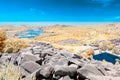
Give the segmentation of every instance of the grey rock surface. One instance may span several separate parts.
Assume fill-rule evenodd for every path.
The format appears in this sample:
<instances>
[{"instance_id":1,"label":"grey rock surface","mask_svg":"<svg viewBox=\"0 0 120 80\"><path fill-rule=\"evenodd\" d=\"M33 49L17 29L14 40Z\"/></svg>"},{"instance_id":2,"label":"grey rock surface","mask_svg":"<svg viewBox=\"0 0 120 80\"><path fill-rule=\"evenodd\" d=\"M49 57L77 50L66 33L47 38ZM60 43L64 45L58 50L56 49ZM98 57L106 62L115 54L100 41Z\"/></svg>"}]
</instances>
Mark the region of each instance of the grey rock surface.
<instances>
[{"instance_id":1,"label":"grey rock surface","mask_svg":"<svg viewBox=\"0 0 120 80\"><path fill-rule=\"evenodd\" d=\"M83 59L80 55L74 54L68 51L62 50L60 50L47 43L39 42L33 42L29 44L32 46L27 48L26 48L22 50L17 53L13 53L5 54L3 53L0 57L0 64L3 64L9 61L15 65L20 67L20 70L23 76L24 76L23 80L29 80L34 77L36 77L36 80L120 80L120 65L114 65L111 63L104 64L103 62L99 61L92 59L94 60L87 60ZM95 45L97 44L96 42Z\"/></svg>"},{"instance_id":2,"label":"grey rock surface","mask_svg":"<svg viewBox=\"0 0 120 80\"><path fill-rule=\"evenodd\" d=\"M21 67L27 71L28 73L32 73L41 67L40 66L40 65L32 61L27 61L29 62L23 62L25 63L21 64Z\"/></svg>"}]
</instances>

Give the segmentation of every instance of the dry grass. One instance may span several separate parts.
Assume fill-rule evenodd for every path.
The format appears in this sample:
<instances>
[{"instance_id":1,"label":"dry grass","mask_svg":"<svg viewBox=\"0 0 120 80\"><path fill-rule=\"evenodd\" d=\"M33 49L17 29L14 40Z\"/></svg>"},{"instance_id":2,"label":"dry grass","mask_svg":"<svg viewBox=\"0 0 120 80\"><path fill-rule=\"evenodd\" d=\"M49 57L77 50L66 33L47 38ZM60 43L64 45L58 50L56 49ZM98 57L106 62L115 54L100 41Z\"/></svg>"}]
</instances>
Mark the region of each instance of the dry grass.
<instances>
[{"instance_id":1,"label":"dry grass","mask_svg":"<svg viewBox=\"0 0 120 80\"><path fill-rule=\"evenodd\" d=\"M9 53L13 52L17 52L21 49L28 47L28 45L24 40L16 38L10 38L6 40L5 43L4 52L8 52Z\"/></svg>"},{"instance_id":2,"label":"dry grass","mask_svg":"<svg viewBox=\"0 0 120 80\"><path fill-rule=\"evenodd\" d=\"M0 30L0 52L3 52L3 49L5 45L4 42L5 41L7 37L6 36L6 32L2 30Z\"/></svg>"},{"instance_id":3,"label":"dry grass","mask_svg":"<svg viewBox=\"0 0 120 80\"><path fill-rule=\"evenodd\" d=\"M23 39L13 38L7 38L7 35L5 31L4 30L0 30L0 52L6 52L10 53L11 52L18 52L20 49L28 47L27 42L26 44L27 41ZM28 42L30 42L29 39Z\"/></svg>"},{"instance_id":4,"label":"dry grass","mask_svg":"<svg viewBox=\"0 0 120 80\"><path fill-rule=\"evenodd\" d=\"M113 50L115 46L114 47L114 43L113 45L110 41L103 41L99 43L99 49L104 51L107 50Z\"/></svg>"},{"instance_id":5,"label":"dry grass","mask_svg":"<svg viewBox=\"0 0 120 80\"><path fill-rule=\"evenodd\" d=\"M10 63L6 63L5 65L1 65L0 68L0 80L21 80L22 75L21 74L20 69L16 66L15 66Z\"/></svg>"},{"instance_id":6,"label":"dry grass","mask_svg":"<svg viewBox=\"0 0 120 80\"><path fill-rule=\"evenodd\" d=\"M45 32L52 33L50 32L54 33L54 37L53 35L44 34L43 36L39 36L34 39L37 40L41 40L39 41L49 42L54 45L58 45L54 47L56 47L60 46L61 49L61 46L68 46L63 48L65 49L69 49L66 47L73 47L72 49L70 48L69 51L74 51L74 47L76 46L83 46L83 44L88 43L88 44L98 40L106 40L118 38L120 37L120 28L119 26L120 24L114 24L117 26L111 27L110 25L106 25L92 26L88 27L84 26L80 27L51 27L46 29ZM65 45L58 43L62 40L66 40L68 39L74 39L80 41L80 44L75 44L74 46L70 44L67 44ZM111 44L107 46L109 50L110 50L115 46ZM77 53L79 50L78 48L78 50Z\"/></svg>"},{"instance_id":7,"label":"dry grass","mask_svg":"<svg viewBox=\"0 0 120 80\"><path fill-rule=\"evenodd\" d=\"M57 43L62 40L71 39L71 38L74 39L81 41L83 43L90 43L91 41L100 40L106 40L110 39L119 38L120 36L119 34L118 36L118 33L120 34L119 32L114 31L110 28L112 27L101 27L103 28L99 27L54 27L50 28L44 31L47 32L54 32L55 35L54 36L48 35L40 36L36 38L36 40L40 40L52 43Z\"/></svg>"},{"instance_id":8,"label":"dry grass","mask_svg":"<svg viewBox=\"0 0 120 80\"><path fill-rule=\"evenodd\" d=\"M14 66L12 63L8 62L6 63L4 64L6 65L0 65L0 80L23 80L22 77L23 76L21 72L19 67L18 66ZM29 80L36 80L36 77L34 75L30 77Z\"/></svg>"},{"instance_id":9,"label":"dry grass","mask_svg":"<svg viewBox=\"0 0 120 80\"><path fill-rule=\"evenodd\" d=\"M88 59L92 59L94 54L94 50L93 49L89 49L85 51L82 55L83 58Z\"/></svg>"}]
</instances>

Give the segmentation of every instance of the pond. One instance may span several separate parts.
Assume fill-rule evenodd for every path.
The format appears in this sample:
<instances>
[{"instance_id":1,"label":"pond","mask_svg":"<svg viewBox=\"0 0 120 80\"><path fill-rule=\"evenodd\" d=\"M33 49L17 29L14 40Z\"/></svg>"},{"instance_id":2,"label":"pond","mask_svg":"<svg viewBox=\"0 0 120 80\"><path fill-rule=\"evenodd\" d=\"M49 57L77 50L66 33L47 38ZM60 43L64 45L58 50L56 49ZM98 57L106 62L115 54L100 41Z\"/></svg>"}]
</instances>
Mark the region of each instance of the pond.
<instances>
[{"instance_id":1,"label":"pond","mask_svg":"<svg viewBox=\"0 0 120 80\"><path fill-rule=\"evenodd\" d=\"M99 61L106 60L108 62L110 62L114 64L115 64L117 58L118 59L120 60L120 57L116 55L106 52L103 53L99 54L93 56L94 59L97 60L101 60Z\"/></svg>"},{"instance_id":2,"label":"pond","mask_svg":"<svg viewBox=\"0 0 120 80\"><path fill-rule=\"evenodd\" d=\"M35 30L32 29L28 30L18 33L19 38L34 38L41 35L43 33L43 29L39 29Z\"/></svg>"}]
</instances>

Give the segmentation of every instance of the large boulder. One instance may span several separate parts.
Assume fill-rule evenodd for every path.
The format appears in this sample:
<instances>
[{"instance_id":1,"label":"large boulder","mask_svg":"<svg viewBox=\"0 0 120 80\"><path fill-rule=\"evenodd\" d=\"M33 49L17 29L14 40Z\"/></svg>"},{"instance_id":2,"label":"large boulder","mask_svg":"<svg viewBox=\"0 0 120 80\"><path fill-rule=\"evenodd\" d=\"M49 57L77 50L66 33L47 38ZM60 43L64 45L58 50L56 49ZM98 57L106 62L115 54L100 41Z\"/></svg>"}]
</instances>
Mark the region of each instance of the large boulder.
<instances>
[{"instance_id":1,"label":"large boulder","mask_svg":"<svg viewBox=\"0 0 120 80\"><path fill-rule=\"evenodd\" d=\"M71 76L75 76L73 75L77 73L77 68L73 66L62 66L56 65L54 66L55 74L55 75L64 76L68 75Z\"/></svg>"},{"instance_id":2,"label":"large boulder","mask_svg":"<svg viewBox=\"0 0 120 80\"><path fill-rule=\"evenodd\" d=\"M39 55L27 54L21 54L21 64L28 61L35 61L33 62L40 60Z\"/></svg>"},{"instance_id":3,"label":"large boulder","mask_svg":"<svg viewBox=\"0 0 120 80\"><path fill-rule=\"evenodd\" d=\"M58 80L73 80L75 79L71 79L69 76L65 76L60 79Z\"/></svg>"},{"instance_id":4,"label":"large boulder","mask_svg":"<svg viewBox=\"0 0 120 80\"><path fill-rule=\"evenodd\" d=\"M25 78L31 74L29 73L24 69L21 67L19 67L19 69L22 75L22 78Z\"/></svg>"},{"instance_id":5,"label":"large boulder","mask_svg":"<svg viewBox=\"0 0 120 80\"><path fill-rule=\"evenodd\" d=\"M49 48L49 49L44 50L40 52L39 57L41 58L45 58L48 54L48 56L52 56L55 55L54 50L53 48Z\"/></svg>"},{"instance_id":6,"label":"large boulder","mask_svg":"<svg viewBox=\"0 0 120 80\"><path fill-rule=\"evenodd\" d=\"M33 53L34 54L39 54L44 50L49 49L54 47L48 43L39 42L35 42L34 44L33 42L33 49L32 47Z\"/></svg>"},{"instance_id":7,"label":"large boulder","mask_svg":"<svg viewBox=\"0 0 120 80\"><path fill-rule=\"evenodd\" d=\"M36 46L32 48L33 52L33 54L40 54L41 53L43 49L42 50L41 46Z\"/></svg>"},{"instance_id":8,"label":"large boulder","mask_svg":"<svg viewBox=\"0 0 120 80\"><path fill-rule=\"evenodd\" d=\"M69 71L69 67L67 66L61 66L58 65L54 66L55 68L54 67L55 71L55 75L63 76L68 75L70 75Z\"/></svg>"},{"instance_id":9,"label":"large boulder","mask_svg":"<svg viewBox=\"0 0 120 80\"><path fill-rule=\"evenodd\" d=\"M120 77L116 77L108 76L89 76L89 80L120 80Z\"/></svg>"},{"instance_id":10,"label":"large boulder","mask_svg":"<svg viewBox=\"0 0 120 80\"><path fill-rule=\"evenodd\" d=\"M96 66L88 64L79 69L77 71L80 76L88 77L92 75L99 76L104 76L104 74L100 71L98 71L100 70L96 68Z\"/></svg>"},{"instance_id":11,"label":"large boulder","mask_svg":"<svg viewBox=\"0 0 120 80\"><path fill-rule=\"evenodd\" d=\"M52 75L54 71L54 70L53 66L49 65L43 65L39 71L37 73L37 78L39 74L40 77L41 75L46 78L48 78L52 77Z\"/></svg>"},{"instance_id":12,"label":"large boulder","mask_svg":"<svg viewBox=\"0 0 120 80\"><path fill-rule=\"evenodd\" d=\"M68 66L68 62L70 62L64 57L59 54L57 54L51 57L49 57L48 61L44 62L47 63L54 65L64 66Z\"/></svg>"},{"instance_id":13,"label":"large boulder","mask_svg":"<svg viewBox=\"0 0 120 80\"><path fill-rule=\"evenodd\" d=\"M79 66L80 67L84 66L84 63L79 59L71 58L67 58L67 59L69 62L69 64L75 64Z\"/></svg>"},{"instance_id":14,"label":"large boulder","mask_svg":"<svg viewBox=\"0 0 120 80\"><path fill-rule=\"evenodd\" d=\"M71 53L65 50L61 50L57 53L60 54L65 57L68 58L69 57L70 58L74 57L74 54Z\"/></svg>"},{"instance_id":15,"label":"large boulder","mask_svg":"<svg viewBox=\"0 0 120 80\"><path fill-rule=\"evenodd\" d=\"M30 73L32 73L41 67L41 66L33 61L29 61L27 62L23 62L25 63L21 64L21 67L25 70Z\"/></svg>"}]
</instances>

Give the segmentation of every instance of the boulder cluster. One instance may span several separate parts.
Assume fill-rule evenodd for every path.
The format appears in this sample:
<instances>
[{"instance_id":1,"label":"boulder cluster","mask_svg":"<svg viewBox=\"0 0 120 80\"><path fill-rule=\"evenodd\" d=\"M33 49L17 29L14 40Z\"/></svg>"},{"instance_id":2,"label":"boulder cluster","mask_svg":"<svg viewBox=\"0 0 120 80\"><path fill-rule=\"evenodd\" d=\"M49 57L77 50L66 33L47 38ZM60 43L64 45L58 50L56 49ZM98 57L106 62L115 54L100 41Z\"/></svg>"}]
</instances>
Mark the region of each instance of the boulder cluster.
<instances>
[{"instance_id":1,"label":"boulder cluster","mask_svg":"<svg viewBox=\"0 0 120 80\"><path fill-rule=\"evenodd\" d=\"M34 76L36 79L34 80L120 80L120 69L119 65L114 65L111 63L104 63L100 61L83 59L82 57L76 54L71 53L68 51L64 50L60 50L47 43L39 42L34 42L29 44L32 46L25 49L21 50L18 52L17 53L1 54L0 59L0 64L4 64L7 61L9 61L15 65L20 67L20 68L22 75L22 80L32 80L30 79Z\"/></svg>"}]
</instances>

